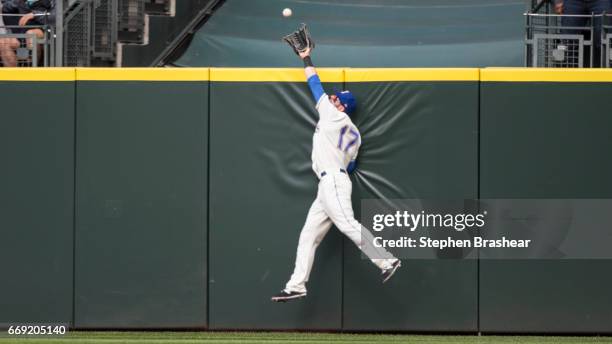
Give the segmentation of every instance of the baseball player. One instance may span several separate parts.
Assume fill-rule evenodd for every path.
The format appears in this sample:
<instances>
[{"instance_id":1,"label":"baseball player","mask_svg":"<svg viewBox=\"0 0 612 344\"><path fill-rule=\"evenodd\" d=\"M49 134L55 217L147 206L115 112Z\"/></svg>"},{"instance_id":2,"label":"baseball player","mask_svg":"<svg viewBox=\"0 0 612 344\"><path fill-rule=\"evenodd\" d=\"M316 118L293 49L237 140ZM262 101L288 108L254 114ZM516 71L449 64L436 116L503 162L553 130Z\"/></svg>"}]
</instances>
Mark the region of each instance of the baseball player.
<instances>
[{"instance_id":1,"label":"baseball player","mask_svg":"<svg viewBox=\"0 0 612 344\"><path fill-rule=\"evenodd\" d=\"M307 295L306 286L314 260L316 249L333 224L360 248L382 272L383 283L387 281L400 266L400 261L383 249L374 247L372 243L373 235L354 218L351 200L352 184L348 174L355 170L358 151L361 144L361 135L349 116L354 112L356 105L355 97L348 90L329 95L325 93L310 56L311 48L299 53L304 63L306 77L318 110L319 118L313 137L312 160L312 167L319 180L317 196L311 206L300 235L293 274L283 290L278 294L272 297L272 301L281 302L302 298Z\"/></svg>"}]
</instances>

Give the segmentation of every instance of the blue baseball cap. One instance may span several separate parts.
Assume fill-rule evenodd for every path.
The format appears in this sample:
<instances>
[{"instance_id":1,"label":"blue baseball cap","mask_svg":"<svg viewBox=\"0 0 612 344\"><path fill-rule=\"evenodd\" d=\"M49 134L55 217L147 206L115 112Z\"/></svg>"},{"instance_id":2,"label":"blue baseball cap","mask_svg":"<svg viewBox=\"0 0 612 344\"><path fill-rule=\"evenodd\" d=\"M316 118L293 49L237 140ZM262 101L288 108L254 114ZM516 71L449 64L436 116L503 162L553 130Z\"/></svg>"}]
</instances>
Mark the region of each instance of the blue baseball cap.
<instances>
[{"instance_id":1,"label":"blue baseball cap","mask_svg":"<svg viewBox=\"0 0 612 344\"><path fill-rule=\"evenodd\" d=\"M336 97L337 96L341 103L345 108L345 113L349 116L353 114L356 108L356 100L352 93L347 90L339 92L337 90L335 93Z\"/></svg>"}]
</instances>

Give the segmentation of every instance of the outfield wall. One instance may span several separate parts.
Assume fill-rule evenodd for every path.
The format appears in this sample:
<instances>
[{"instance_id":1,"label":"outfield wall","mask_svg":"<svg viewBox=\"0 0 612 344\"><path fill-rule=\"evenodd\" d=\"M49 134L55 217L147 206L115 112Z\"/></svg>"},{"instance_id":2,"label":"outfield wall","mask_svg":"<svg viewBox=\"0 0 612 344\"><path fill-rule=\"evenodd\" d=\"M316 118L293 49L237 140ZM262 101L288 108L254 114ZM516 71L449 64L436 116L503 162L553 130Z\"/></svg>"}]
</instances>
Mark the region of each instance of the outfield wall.
<instances>
[{"instance_id":1,"label":"outfield wall","mask_svg":"<svg viewBox=\"0 0 612 344\"><path fill-rule=\"evenodd\" d=\"M561 73L552 71L507 70L485 69L481 71L480 198L596 199L601 198L612 198L612 162L612 113L609 102L612 92L611 71L586 70ZM510 261L480 260L480 330L500 332L612 333L612 294L608 293L612 285L612 260L528 260Z\"/></svg>"},{"instance_id":2,"label":"outfield wall","mask_svg":"<svg viewBox=\"0 0 612 344\"><path fill-rule=\"evenodd\" d=\"M1 134L3 155L0 258L4 263L4 283L0 283L0 324L53 321L70 323L75 328L137 328L285 329L473 332L612 333L611 262L604 260L509 261L444 259L404 261L400 271L390 284L381 286L377 270L361 257L354 244L332 229L319 248L306 301L275 305L268 298L280 290L291 273L299 233L318 183L310 168L311 135L317 116L301 69L0 69ZM464 69L337 69L319 70L326 89L346 87L354 92L360 105L354 120L363 135L359 170L353 177L353 206L359 214L361 198L471 199L476 198L612 198L612 160L607 148L612 146L612 118L606 108L612 85L611 70Z\"/></svg>"}]
</instances>

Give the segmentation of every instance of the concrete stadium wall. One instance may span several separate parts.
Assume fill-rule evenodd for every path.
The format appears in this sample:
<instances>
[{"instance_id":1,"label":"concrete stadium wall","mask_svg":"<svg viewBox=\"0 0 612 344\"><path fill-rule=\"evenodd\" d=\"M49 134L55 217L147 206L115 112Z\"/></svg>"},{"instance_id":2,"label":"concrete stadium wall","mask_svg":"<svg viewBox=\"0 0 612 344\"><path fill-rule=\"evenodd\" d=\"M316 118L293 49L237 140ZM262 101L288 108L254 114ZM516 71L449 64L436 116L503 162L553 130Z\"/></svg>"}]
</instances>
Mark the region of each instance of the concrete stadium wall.
<instances>
[{"instance_id":1,"label":"concrete stadium wall","mask_svg":"<svg viewBox=\"0 0 612 344\"><path fill-rule=\"evenodd\" d=\"M299 232L318 183L310 170L310 146L317 115L301 69L166 69L0 69L1 125L5 168L0 170L4 184L2 190L0 258L10 279L0 285L0 324L52 321L69 323L76 328L134 328L286 329L487 332L612 333L609 261L507 261L443 259L407 261L390 285L380 285L377 270L361 257L353 244L333 229L319 248L306 302L271 304L269 297L283 287L292 269ZM612 85L612 71L579 70L571 71L509 69L335 69L319 70L326 89L346 87L354 91L360 104L355 120L364 135L359 171L354 176L354 209L359 213L361 199L377 197L400 198L610 198L612 184L608 180L612 167L607 149L612 143L612 120L604 110Z\"/></svg>"}]
</instances>

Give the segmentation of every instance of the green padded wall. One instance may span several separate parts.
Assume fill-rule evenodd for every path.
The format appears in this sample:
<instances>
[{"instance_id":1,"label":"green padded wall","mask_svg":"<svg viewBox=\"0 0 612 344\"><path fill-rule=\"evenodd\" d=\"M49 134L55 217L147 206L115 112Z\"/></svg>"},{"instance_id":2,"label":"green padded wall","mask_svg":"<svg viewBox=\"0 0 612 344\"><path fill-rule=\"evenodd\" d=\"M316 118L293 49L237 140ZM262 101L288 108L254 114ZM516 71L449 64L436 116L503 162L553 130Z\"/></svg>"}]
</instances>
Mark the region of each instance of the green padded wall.
<instances>
[{"instance_id":1,"label":"green padded wall","mask_svg":"<svg viewBox=\"0 0 612 344\"><path fill-rule=\"evenodd\" d=\"M348 82L346 87L355 93L359 106L355 119L363 137L358 171L352 178L354 183L353 204L357 214L361 206L360 200L369 198L474 199L477 194L477 151L478 81L453 82L435 81L394 82ZM402 266L391 280L385 284L381 283L380 271L369 260L365 260L352 242L345 238L344 273L343 328L349 330L446 331L477 331L477 261L472 259L403 260Z\"/></svg>"},{"instance_id":2,"label":"green padded wall","mask_svg":"<svg viewBox=\"0 0 612 344\"><path fill-rule=\"evenodd\" d=\"M0 257L3 278L0 284L0 324L18 324L38 322L71 323L72 319L73 254L74 132L74 83L69 81L20 81L19 75L17 80L0 80L0 148L2 159L0 197L0 228L2 235L0 242ZM43 79L47 73L38 69Z\"/></svg>"},{"instance_id":3,"label":"green padded wall","mask_svg":"<svg viewBox=\"0 0 612 344\"><path fill-rule=\"evenodd\" d=\"M1 71L0 96L4 110L0 116L3 164L0 216L0 258L8 276L0 284L0 326L17 322L65 322L81 328L329 329L334 330L587 333L612 333L611 260L406 260L389 284L381 285L379 272L334 228L319 248L306 300L285 304L273 304L268 298L282 289L292 270L299 233L318 183L310 168L311 139L317 116L301 70L212 70L209 84L208 69L103 70L83 69L73 69L33 69L29 72ZM610 198L612 194L611 120L606 99L612 91L610 72L546 72L514 69L506 82L489 78L494 69L480 70L483 82L453 79L459 70L320 70L327 90L345 85L354 92L360 105L355 120L363 135L358 171L354 176L354 207L358 215L362 199L378 197L439 199L488 198ZM546 82L523 80L539 73L550 79ZM575 80L575 75L593 76L591 82Z\"/></svg>"},{"instance_id":4,"label":"green padded wall","mask_svg":"<svg viewBox=\"0 0 612 344\"><path fill-rule=\"evenodd\" d=\"M209 324L212 329L341 329L341 306L342 242L338 231L332 229L319 248L308 287L308 299L286 304L272 303L269 298L283 289L293 269L299 234L309 208L316 195L317 179L311 169L310 152L317 115L301 69L293 73L296 77L287 82L236 82L214 81L224 78L227 72L211 69L210 206ZM325 83L325 88L342 87L341 82ZM264 70L261 80L267 76Z\"/></svg>"},{"instance_id":5,"label":"green padded wall","mask_svg":"<svg viewBox=\"0 0 612 344\"><path fill-rule=\"evenodd\" d=\"M610 153L612 145L612 118L608 109L612 83L560 82L490 82L481 84L481 143L480 185L482 198L612 198L612 159ZM480 323L482 332L612 333L612 276L608 273L612 267L612 262L607 260L529 260L507 261L481 260L480 265Z\"/></svg>"},{"instance_id":6,"label":"green padded wall","mask_svg":"<svg viewBox=\"0 0 612 344\"><path fill-rule=\"evenodd\" d=\"M207 320L207 286L206 282L207 254L207 185L208 81L112 81L78 80L77 85L77 184L75 317L77 328L182 328L205 327Z\"/></svg>"}]
</instances>

